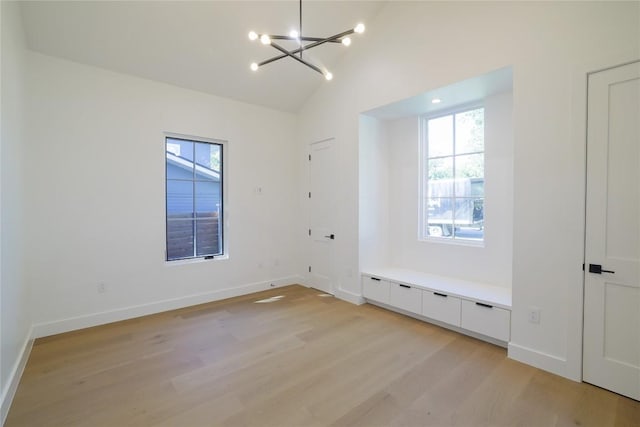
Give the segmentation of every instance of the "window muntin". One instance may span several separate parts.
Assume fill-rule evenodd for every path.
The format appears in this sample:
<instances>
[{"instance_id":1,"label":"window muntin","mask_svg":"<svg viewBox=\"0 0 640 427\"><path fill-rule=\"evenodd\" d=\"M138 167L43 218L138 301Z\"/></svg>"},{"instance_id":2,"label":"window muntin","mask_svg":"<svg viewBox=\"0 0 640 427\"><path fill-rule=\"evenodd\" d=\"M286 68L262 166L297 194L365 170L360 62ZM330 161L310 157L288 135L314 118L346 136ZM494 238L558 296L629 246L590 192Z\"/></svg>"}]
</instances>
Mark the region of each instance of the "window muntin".
<instances>
[{"instance_id":1,"label":"window muntin","mask_svg":"<svg viewBox=\"0 0 640 427\"><path fill-rule=\"evenodd\" d=\"M425 117L423 123L422 153L423 153L420 235L421 239L440 239L482 242L484 238L484 107L466 109L443 115Z\"/></svg>"},{"instance_id":2,"label":"window muntin","mask_svg":"<svg viewBox=\"0 0 640 427\"><path fill-rule=\"evenodd\" d=\"M171 137L165 137L166 196L166 260L170 261L200 257L218 256L224 254L223 235L223 143Z\"/></svg>"}]
</instances>

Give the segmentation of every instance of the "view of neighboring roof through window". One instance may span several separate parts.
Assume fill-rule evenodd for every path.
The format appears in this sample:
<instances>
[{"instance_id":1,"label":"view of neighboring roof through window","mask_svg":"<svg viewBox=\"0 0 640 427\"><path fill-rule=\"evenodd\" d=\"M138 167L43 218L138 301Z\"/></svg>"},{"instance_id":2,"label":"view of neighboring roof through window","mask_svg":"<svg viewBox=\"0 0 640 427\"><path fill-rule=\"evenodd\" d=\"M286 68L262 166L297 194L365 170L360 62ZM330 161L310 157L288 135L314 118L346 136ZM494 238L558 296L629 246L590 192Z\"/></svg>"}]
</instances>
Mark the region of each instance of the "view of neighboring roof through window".
<instances>
[{"instance_id":1,"label":"view of neighboring roof through window","mask_svg":"<svg viewBox=\"0 0 640 427\"><path fill-rule=\"evenodd\" d=\"M223 254L223 143L166 137L166 255L167 261L200 257L211 257Z\"/></svg>"}]
</instances>

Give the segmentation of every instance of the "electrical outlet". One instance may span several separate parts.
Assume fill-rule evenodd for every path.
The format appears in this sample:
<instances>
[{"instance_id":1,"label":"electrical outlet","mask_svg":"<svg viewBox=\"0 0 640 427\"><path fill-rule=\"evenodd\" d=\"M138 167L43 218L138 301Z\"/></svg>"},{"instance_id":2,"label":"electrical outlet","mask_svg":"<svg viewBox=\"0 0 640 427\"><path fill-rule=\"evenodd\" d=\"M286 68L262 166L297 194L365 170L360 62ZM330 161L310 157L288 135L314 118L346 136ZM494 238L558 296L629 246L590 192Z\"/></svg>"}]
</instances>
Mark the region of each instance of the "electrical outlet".
<instances>
[{"instance_id":1,"label":"electrical outlet","mask_svg":"<svg viewBox=\"0 0 640 427\"><path fill-rule=\"evenodd\" d=\"M541 312L540 308L534 307L530 307L529 310L528 315L528 319L530 323L539 324L540 322L540 318Z\"/></svg>"},{"instance_id":2,"label":"electrical outlet","mask_svg":"<svg viewBox=\"0 0 640 427\"><path fill-rule=\"evenodd\" d=\"M104 282L101 282L97 284L97 292L100 293L105 293L106 291L106 286Z\"/></svg>"}]
</instances>

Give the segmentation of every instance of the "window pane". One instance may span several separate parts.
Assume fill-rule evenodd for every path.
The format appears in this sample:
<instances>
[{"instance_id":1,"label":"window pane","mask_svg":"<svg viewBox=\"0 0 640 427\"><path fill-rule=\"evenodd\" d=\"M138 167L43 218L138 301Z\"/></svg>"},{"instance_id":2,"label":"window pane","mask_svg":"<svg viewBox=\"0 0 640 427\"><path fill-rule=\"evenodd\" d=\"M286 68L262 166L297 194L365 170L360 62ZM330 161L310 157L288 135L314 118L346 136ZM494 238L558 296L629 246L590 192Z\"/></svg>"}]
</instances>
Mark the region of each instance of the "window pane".
<instances>
[{"instance_id":1,"label":"window pane","mask_svg":"<svg viewBox=\"0 0 640 427\"><path fill-rule=\"evenodd\" d=\"M183 181L167 180L166 185L166 189L167 193L166 197L167 219L176 218L193 218L193 181Z\"/></svg>"},{"instance_id":2,"label":"window pane","mask_svg":"<svg viewBox=\"0 0 640 427\"><path fill-rule=\"evenodd\" d=\"M167 221L167 259L171 260L174 259L185 258L194 256L194 220L172 220L168 218Z\"/></svg>"},{"instance_id":3,"label":"window pane","mask_svg":"<svg viewBox=\"0 0 640 427\"><path fill-rule=\"evenodd\" d=\"M483 240L484 198L484 108L480 107L473 110L464 111L426 120L426 135L422 135L426 153L425 170L422 171L425 182L423 188L421 214L426 224L425 229L421 230L421 235L478 240Z\"/></svg>"},{"instance_id":4,"label":"window pane","mask_svg":"<svg viewBox=\"0 0 640 427\"><path fill-rule=\"evenodd\" d=\"M218 211L220 204L220 198L221 194L220 189L220 183L209 181L207 182L195 182L196 195L195 199L196 211L197 214L205 213L212 214Z\"/></svg>"},{"instance_id":5,"label":"window pane","mask_svg":"<svg viewBox=\"0 0 640 427\"><path fill-rule=\"evenodd\" d=\"M166 138L166 152L172 155L186 160L193 163L193 142L179 139L171 138Z\"/></svg>"},{"instance_id":6,"label":"window pane","mask_svg":"<svg viewBox=\"0 0 640 427\"><path fill-rule=\"evenodd\" d=\"M428 120L428 158L435 157L453 155L453 116L450 115L442 117Z\"/></svg>"},{"instance_id":7,"label":"window pane","mask_svg":"<svg viewBox=\"0 0 640 427\"><path fill-rule=\"evenodd\" d=\"M453 211L453 199L449 198L427 198L427 236L444 237L452 237Z\"/></svg>"},{"instance_id":8,"label":"window pane","mask_svg":"<svg viewBox=\"0 0 640 427\"><path fill-rule=\"evenodd\" d=\"M192 162L186 160L176 156L168 151L166 153L166 173L167 179L189 180L193 180L193 166Z\"/></svg>"},{"instance_id":9,"label":"window pane","mask_svg":"<svg viewBox=\"0 0 640 427\"><path fill-rule=\"evenodd\" d=\"M165 156L166 170L166 196L167 260L171 260L223 254L222 199L222 166L223 144L184 140L177 138L166 138L166 152Z\"/></svg>"},{"instance_id":10,"label":"window pane","mask_svg":"<svg viewBox=\"0 0 640 427\"><path fill-rule=\"evenodd\" d=\"M463 239L481 240L483 237L483 199L465 198L461 199L456 199L455 224L455 237Z\"/></svg>"},{"instance_id":11,"label":"window pane","mask_svg":"<svg viewBox=\"0 0 640 427\"><path fill-rule=\"evenodd\" d=\"M484 179L480 178L455 178L455 197L484 197ZM453 194L450 195L452 198Z\"/></svg>"},{"instance_id":12,"label":"window pane","mask_svg":"<svg viewBox=\"0 0 640 427\"><path fill-rule=\"evenodd\" d=\"M456 178L484 178L484 156L483 152L478 154L462 155L455 157L455 172Z\"/></svg>"},{"instance_id":13,"label":"window pane","mask_svg":"<svg viewBox=\"0 0 640 427\"><path fill-rule=\"evenodd\" d=\"M221 156L221 147L219 144L201 143L196 143L195 147L196 153L196 180L209 180L220 181Z\"/></svg>"},{"instance_id":14,"label":"window pane","mask_svg":"<svg viewBox=\"0 0 640 427\"><path fill-rule=\"evenodd\" d=\"M484 108L477 109L461 113L455 115L456 137L455 145L456 149L456 154L461 154L473 152L479 152L484 151Z\"/></svg>"},{"instance_id":15,"label":"window pane","mask_svg":"<svg viewBox=\"0 0 640 427\"><path fill-rule=\"evenodd\" d=\"M477 179L473 178L475 179L470 179L470 188L471 186L470 193L471 197L478 198L483 198L484 196L484 179L477 178Z\"/></svg>"},{"instance_id":16,"label":"window pane","mask_svg":"<svg viewBox=\"0 0 640 427\"><path fill-rule=\"evenodd\" d=\"M219 218L217 213L208 213L206 214L198 214L198 219L196 222L196 256L217 255L221 253L221 242L219 230Z\"/></svg>"},{"instance_id":17,"label":"window pane","mask_svg":"<svg viewBox=\"0 0 640 427\"><path fill-rule=\"evenodd\" d=\"M456 199L455 203L456 207L455 212L455 222L457 226L467 226L473 224L473 199L469 198L464 198L462 199Z\"/></svg>"}]
</instances>

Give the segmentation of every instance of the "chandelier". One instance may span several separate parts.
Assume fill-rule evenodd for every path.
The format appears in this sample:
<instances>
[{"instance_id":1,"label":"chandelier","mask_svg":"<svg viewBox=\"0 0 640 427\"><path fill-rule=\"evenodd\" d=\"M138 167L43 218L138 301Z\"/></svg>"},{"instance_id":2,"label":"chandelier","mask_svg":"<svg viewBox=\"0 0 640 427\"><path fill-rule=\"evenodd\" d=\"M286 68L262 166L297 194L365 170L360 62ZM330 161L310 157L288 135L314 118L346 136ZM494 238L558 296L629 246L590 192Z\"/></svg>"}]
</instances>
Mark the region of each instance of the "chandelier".
<instances>
[{"instance_id":1,"label":"chandelier","mask_svg":"<svg viewBox=\"0 0 640 427\"><path fill-rule=\"evenodd\" d=\"M287 36L279 35L259 34L254 31L250 31L248 36L251 41L259 40L264 45L270 45L281 53L280 54L258 63L254 62L250 65L251 70L256 71L263 66L281 59L289 57L317 72L323 75L326 80L331 80L334 76L329 70L323 69L312 63L307 59L303 57L303 52L326 43L340 43L345 46L349 46L351 42L350 34L357 33L364 33L365 27L362 23L357 24L354 28L326 38L312 37L304 36L302 30L302 0L299 0L299 26L298 30L291 30ZM289 51L273 40L285 40L297 42L298 47Z\"/></svg>"}]
</instances>

